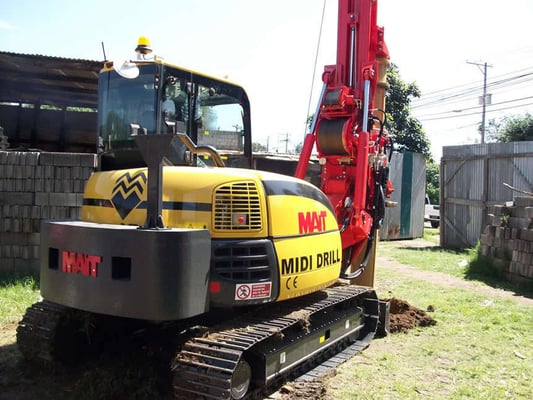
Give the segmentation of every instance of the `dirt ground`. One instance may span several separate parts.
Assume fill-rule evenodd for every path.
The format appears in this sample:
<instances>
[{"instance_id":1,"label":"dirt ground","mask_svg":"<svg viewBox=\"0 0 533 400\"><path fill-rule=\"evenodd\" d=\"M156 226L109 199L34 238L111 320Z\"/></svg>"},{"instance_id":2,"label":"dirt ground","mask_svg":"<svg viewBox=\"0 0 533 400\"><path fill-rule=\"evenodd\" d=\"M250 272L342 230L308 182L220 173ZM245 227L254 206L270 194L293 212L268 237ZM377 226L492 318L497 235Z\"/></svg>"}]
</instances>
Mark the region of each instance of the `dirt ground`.
<instances>
[{"instance_id":1,"label":"dirt ground","mask_svg":"<svg viewBox=\"0 0 533 400\"><path fill-rule=\"evenodd\" d=\"M149 396L142 392L131 395L126 388L121 387L122 383L111 382L110 373L112 366L106 361L98 365L93 365L91 369L75 369L55 371L30 367L22 361L16 346L16 324L0 325L0 400L22 400L37 399L42 400L79 398L78 399L136 399L153 398L168 399L172 397L168 392L157 387L158 383L151 381L147 382ZM463 288L497 297L510 299L525 304L533 306L533 299L515 295L515 294L435 272L421 271L413 267L399 264L392 259L385 256L378 256L377 264L384 268L419 279L435 282L441 286ZM390 334L405 332L416 327L429 327L437 322L431 317L432 305L428 304L414 306L400 299L390 298ZM304 385L289 383L267 398L279 400L329 400L326 386L321 379ZM137 376L136 369L126 364L133 362L129 360L124 363L124 370L128 375L127 380L134 381L146 378L145 372L153 375L154 371L139 371ZM418 246L430 246L434 244L421 240L411 240L404 243L398 242L399 245ZM108 395L95 395L91 392L98 393L96 387L106 385L111 388ZM146 359L133 360L141 365ZM153 394L161 393L160 398ZM147 352L152 357L154 352ZM62 393L59 397L58 390Z\"/></svg>"}]
</instances>

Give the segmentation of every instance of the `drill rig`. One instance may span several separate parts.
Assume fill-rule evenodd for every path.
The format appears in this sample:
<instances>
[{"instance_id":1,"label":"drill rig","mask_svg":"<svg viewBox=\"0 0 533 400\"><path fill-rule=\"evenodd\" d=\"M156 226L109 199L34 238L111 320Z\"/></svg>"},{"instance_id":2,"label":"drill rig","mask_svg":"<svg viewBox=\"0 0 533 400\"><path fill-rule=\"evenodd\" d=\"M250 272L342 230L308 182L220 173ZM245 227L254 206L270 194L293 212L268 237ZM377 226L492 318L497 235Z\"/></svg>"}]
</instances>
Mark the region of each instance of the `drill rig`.
<instances>
[{"instance_id":1,"label":"drill rig","mask_svg":"<svg viewBox=\"0 0 533 400\"><path fill-rule=\"evenodd\" d=\"M337 50L337 64L326 66L322 76L323 86L318 107L311 124L311 132L306 135L295 176L304 179L312 150L316 146L321 167L321 189L332 203L340 228L343 250L342 278L357 279L357 283L372 286L374 281L374 268L365 268L372 260L377 231L381 224L386 206L394 206L394 202L386 201L393 189L388 178L388 164L392 155L392 142L385 129L385 93L389 86L386 79L386 73L390 64L388 51L384 38L384 29L377 26L377 1L340 1L339 6Z\"/></svg>"},{"instance_id":2,"label":"drill rig","mask_svg":"<svg viewBox=\"0 0 533 400\"><path fill-rule=\"evenodd\" d=\"M106 61L99 78L99 121L98 125L100 168L86 183L80 220L44 221L41 228L41 292L43 300L29 307L17 330L18 347L28 360L70 362L73 355L102 346L118 331L141 324L162 325L175 324L180 339L172 363L175 398L249 399L296 369L352 343L366 347L379 328L387 329L388 309L372 288L374 239L389 191L385 150L390 142L379 116L383 114L388 56L381 29L376 26L377 0L339 0L338 64L325 68L323 91L311 133L306 136L304 151L294 177L252 169L250 106L245 90L235 84L176 66L152 54L149 41L141 36L137 47L138 59L119 64ZM303 179L315 143L322 168L320 189Z\"/></svg>"}]
</instances>

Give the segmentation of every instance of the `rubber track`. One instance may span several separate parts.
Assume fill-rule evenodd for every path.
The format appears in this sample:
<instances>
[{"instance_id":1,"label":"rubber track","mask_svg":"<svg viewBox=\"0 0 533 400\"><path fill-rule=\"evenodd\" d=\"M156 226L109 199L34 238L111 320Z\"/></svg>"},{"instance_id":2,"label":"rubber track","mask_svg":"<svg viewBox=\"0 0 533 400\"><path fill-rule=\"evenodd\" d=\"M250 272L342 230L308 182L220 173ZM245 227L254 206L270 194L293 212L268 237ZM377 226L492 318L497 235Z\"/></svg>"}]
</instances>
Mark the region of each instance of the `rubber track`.
<instances>
[{"instance_id":1,"label":"rubber track","mask_svg":"<svg viewBox=\"0 0 533 400\"><path fill-rule=\"evenodd\" d=\"M361 297L368 297L375 299L375 293L372 289L348 285L341 285L287 302L276 303L277 307L266 308L266 313L255 312L256 316L248 315L230 321L226 326L222 325L210 329L210 333L203 337L195 337L186 342L173 362L174 380L174 393L176 399L231 399L230 389L232 376L245 352L249 351L257 344L281 334L285 330L298 324L302 324L302 309L311 318L313 313L317 313L344 302ZM374 330L355 343L356 347L362 350L367 347L373 336ZM252 389L245 399L259 398L266 388ZM330 351L340 352L342 348L331 349L327 347L321 350L331 356ZM345 343L346 347L354 342ZM377 314L370 317L377 319ZM318 354L314 359L321 359ZM282 376L289 376L290 371Z\"/></svg>"},{"instance_id":2,"label":"rubber track","mask_svg":"<svg viewBox=\"0 0 533 400\"><path fill-rule=\"evenodd\" d=\"M17 328L17 340L18 348L27 360L39 363L50 363L55 361L55 338L58 324L67 311L67 308L57 304L46 301L41 301L30 306L24 315Z\"/></svg>"}]
</instances>

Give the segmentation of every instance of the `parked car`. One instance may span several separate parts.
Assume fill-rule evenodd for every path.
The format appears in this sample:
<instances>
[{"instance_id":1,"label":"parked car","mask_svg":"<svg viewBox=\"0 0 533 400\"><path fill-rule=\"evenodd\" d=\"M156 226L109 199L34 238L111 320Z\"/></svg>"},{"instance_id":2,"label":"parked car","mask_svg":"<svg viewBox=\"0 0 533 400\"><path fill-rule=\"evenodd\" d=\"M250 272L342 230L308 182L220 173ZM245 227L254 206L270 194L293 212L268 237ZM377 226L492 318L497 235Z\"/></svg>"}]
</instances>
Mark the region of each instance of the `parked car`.
<instances>
[{"instance_id":1,"label":"parked car","mask_svg":"<svg viewBox=\"0 0 533 400\"><path fill-rule=\"evenodd\" d=\"M425 201L424 222L429 222L432 228L438 228L440 224L440 206L438 205L431 204L431 203L428 196L426 194Z\"/></svg>"}]
</instances>

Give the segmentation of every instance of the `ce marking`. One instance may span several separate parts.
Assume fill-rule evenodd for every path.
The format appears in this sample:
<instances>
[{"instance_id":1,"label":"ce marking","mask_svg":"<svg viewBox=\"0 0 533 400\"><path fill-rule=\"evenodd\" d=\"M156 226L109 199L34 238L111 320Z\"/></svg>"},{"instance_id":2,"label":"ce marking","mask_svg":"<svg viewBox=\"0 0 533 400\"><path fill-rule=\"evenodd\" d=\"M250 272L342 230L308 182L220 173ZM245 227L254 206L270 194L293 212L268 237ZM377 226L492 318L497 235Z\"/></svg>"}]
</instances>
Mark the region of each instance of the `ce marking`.
<instances>
[{"instance_id":1,"label":"ce marking","mask_svg":"<svg viewBox=\"0 0 533 400\"><path fill-rule=\"evenodd\" d=\"M285 284L287 290L296 289L298 289L297 284L298 275L294 277L288 277Z\"/></svg>"}]
</instances>

